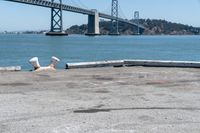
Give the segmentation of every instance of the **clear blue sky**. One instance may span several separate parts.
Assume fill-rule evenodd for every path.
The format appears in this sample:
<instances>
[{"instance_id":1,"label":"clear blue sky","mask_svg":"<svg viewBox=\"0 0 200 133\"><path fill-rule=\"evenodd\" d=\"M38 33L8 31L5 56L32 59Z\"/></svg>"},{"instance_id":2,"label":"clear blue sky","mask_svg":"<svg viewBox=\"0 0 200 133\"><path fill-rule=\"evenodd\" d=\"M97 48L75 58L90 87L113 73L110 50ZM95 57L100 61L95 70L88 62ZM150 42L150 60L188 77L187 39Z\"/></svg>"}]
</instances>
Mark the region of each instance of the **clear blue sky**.
<instances>
[{"instance_id":1,"label":"clear blue sky","mask_svg":"<svg viewBox=\"0 0 200 133\"><path fill-rule=\"evenodd\" d=\"M137 10L140 12L140 17L143 18L160 19L164 19L169 21L181 23L200 27L200 0L119 0L120 7L122 11L120 11L120 15L130 20L133 16L133 12ZM9 2L2 0L0 0L0 31L5 31L5 30L9 31L32 30L36 30L49 29L50 25L50 9L46 8L26 5L15 3ZM97 9L102 12L108 13L110 12L111 0L62 0L67 2L68 4L81 6L90 9ZM75 24L81 25L79 24L87 23L87 16L85 15L67 12L63 12L64 22L64 28L67 28ZM79 1L81 1L81 5Z\"/></svg>"}]
</instances>

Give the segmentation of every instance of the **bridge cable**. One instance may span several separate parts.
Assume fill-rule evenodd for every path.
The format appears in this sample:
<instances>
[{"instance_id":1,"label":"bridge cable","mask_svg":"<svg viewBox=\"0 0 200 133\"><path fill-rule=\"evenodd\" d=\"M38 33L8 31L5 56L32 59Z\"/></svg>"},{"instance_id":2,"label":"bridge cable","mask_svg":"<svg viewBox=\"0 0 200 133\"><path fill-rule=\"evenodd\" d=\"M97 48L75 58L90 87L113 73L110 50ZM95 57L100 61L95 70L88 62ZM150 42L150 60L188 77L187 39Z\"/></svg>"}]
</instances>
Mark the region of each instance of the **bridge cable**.
<instances>
[{"instance_id":1,"label":"bridge cable","mask_svg":"<svg viewBox=\"0 0 200 133\"><path fill-rule=\"evenodd\" d=\"M79 7L81 6L76 2L74 1L76 0L64 0L68 2L65 3L68 5Z\"/></svg>"},{"instance_id":2,"label":"bridge cable","mask_svg":"<svg viewBox=\"0 0 200 133\"><path fill-rule=\"evenodd\" d=\"M65 0L65 2L68 6L69 5L75 6L80 8L89 9L88 7L83 4L84 3L79 0Z\"/></svg>"},{"instance_id":3,"label":"bridge cable","mask_svg":"<svg viewBox=\"0 0 200 133\"><path fill-rule=\"evenodd\" d=\"M107 7L103 9L105 10L101 10L101 12L107 14L111 15L111 2L108 6L104 6Z\"/></svg>"},{"instance_id":4,"label":"bridge cable","mask_svg":"<svg viewBox=\"0 0 200 133\"><path fill-rule=\"evenodd\" d=\"M120 5L119 6L119 17L123 18L124 19L129 19L127 17L123 11Z\"/></svg>"},{"instance_id":5,"label":"bridge cable","mask_svg":"<svg viewBox=\"0 0 200 133\"><path fill-rule=\"evenodd\" d=\"M79 4L80 2L81 7L86 8L84 9L89 9L89 7L84 4L82 4L84 3L80 1L82 0L78 0Z\"/></svg>"}]
</instances>

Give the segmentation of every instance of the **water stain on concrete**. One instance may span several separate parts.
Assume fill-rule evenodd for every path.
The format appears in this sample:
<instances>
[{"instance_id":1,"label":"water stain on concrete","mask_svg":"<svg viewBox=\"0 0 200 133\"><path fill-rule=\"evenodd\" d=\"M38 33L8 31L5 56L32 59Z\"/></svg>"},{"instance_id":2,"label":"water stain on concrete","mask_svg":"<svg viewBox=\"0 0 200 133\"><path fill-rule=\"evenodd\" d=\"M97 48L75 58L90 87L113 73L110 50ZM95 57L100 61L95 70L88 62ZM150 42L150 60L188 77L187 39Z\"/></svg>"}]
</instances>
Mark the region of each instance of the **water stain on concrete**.
<instances>
[{"instance_id":1,"label":"water stain on concrete","mask_svg":"<svg viewBox=\"0 0 200 133\"><path fill-rule=\"evenodd\" d=\"M200 108L186 107L136 107L134 108L109 108L101 109L93 108L82 110L75 110L72 112L77 113L92 113L107 112L116 111L131 110L180 110L195 111L200 111Z\"/></svg>"},{"instance_id":2,"label":"water stain on concrete","mask_svg":"<svg viewBox=\"0 0 200 133\"><path fill-rule=\"evenodd\" d=\"M184 85L182 84L173 83L171 84L158 85L158 87L167 87L165 88L170 87L178 87Z\"/></svg>"},{"instance_id":3,"label":"water stain on concrete","mask_svg":"<svg viewBox=\"0 0 200 133\"><path fill-rule=\"evenodd\" d=\"M138 78L141 79L146 77L143 75L139 75Z\"/></svg>"},{"instance_id":4,"label":"water stain on concrete","mask_svg":"<svg viewBox=\"0 0 200 133\"><path fill-rule=\"evenodd\" d=\"M151 81L146 83L146 85L158 85L169 84L170 82L169 81L161 80L157 80L155 81Z\"/></svg>"},{"instance_id":5,"label":"water stain on concrete","mask_svg":"<svg viewBox=\"0 0 200 133\"><path fill-rule=\"evenodd\" d=\"M29 83L25 83L19 82L15 82L13 83L1 83L0 86L14 86L12 87L19 86L29 86L33 84Z\"/></svg>"},{"instance_id":6,"label":"water stain on concrete","mask_svg":"<svg viewBox=\"0 0 200 133\"><path fill-rule=\"evenodd\" d=\"M158 94L154 94L155 96L159 96L162 97L166 95L164 94L160 93Z\"/></svg>"},{"instance_id":7,"label":"water stain on concrete","mask_svg":"<svg viewBox=\"0 0 200 133\"><path fill-rule=\"evenodd\" d=\"M131 129L135 129L133 128L139 124L133 123L118 123L120 124L113 125L112 129L115 129L113 130L117 132L115 133L133 133L135 132Z\"/></svg>"},{"instance_id":8,"label":"water stain on concrete","mask_svg":"<svg viewBox=\"0 0 200 133\"><path fill-rule=\"evenodd\" d=\"M100 108L106 106L104 104L100 104L93 107L94 108Z\"/></svg>"},{"instance_id":9,"label":"water stain on concrete","mask_svg":"<svg viewBox=\"0 0 200 133\"><path fill-rule=\"evenodd\" d=\"M47 118L51 117L55 117L62 116L66 114L66 111L70 111L71 110L66 110L62 112L52 113L42 113L37 115L31 114L21 114L12 118L8 119L1 120L0 123L6 123L15 122L26 121L36 119Z\"/></svg>"},{"instance_id":10,"label":"water stain on concrete","mask_svg":"<svg viewBox=\"0 0 200 133\"><path fill-rule=\"evenodd\" d=\"M180 80L176 82L183 83L187 83L200 82L200 79L195 79L191 80Z\"/></svg>"},{"instance_id":11,"label":"water stain on concrete","mask_svg":"<svg viewBox=\"0 0 200 133\"><path fill-rule=\"evenodd\" d=\"M159 80L147 82L146 85L151 85L161 87L174 87L183 86L183 84L187 85L191 83L198 82L200 81L199 79L195 79L191 80L183 79L185 80L171 81Z\"/></svg>"},{"instance_id":12,"label":"water stain on concrete","mask_svg":"<svg viewBox=\"0 0 200 133\"><path fill-rule=\"evenodd\" d=\"M20 91L11 91L5 90L7 91L0 91L0 94L3 95L7 95L16 94L25 95L27 93Z\"/></svg>"},{"instance_id":13,"label":"water stain on concrete","mask_svg":"<svg viewBox=\"0 0 200 133\"><path fill-rule=\"evenodd\" d=\"M156 81L151 81L146 83L146 85L150 85L158 87L175 87L182 86L183 82L182 81L180 82L174 82L162 80L158 80Z\"/></svg>"},{"instance_id":14,"label":"water stain on concrete","mask_svg":"<svg viewBox=\"0 0 200 133\"><path fill-rule=\"evenodd\" d=\"M139 98L142 99L144 101L150 101L150 100L144 97Z\"/></svg>"},{"instance_id":15,"label":"water stain on concrete","mask_svg":"<svg viewBox=\"0 0 200 133\"><path fill-rule=\"evenodd\" d=\"M46 74L37 74L37 76L41 77L50 78L50 75Z\"/></svg>"},{"instance_id":16,"label":"water stain on concrete","mask_svg":"<svg viewBox=\"0 0 200 133\"><path fill-rule=\"evenodd\" d=\"M1 124L0 127L0 133L6 133L9 128L7 126L3 124Z\"/></svg>"},{"instance_id":17,"label":"water stain on concrete","mask_svg":"<svg viewBox=\"0 0 200 133\"><path fill-rule=\"evenodd\" d=\"M64 85L69 88L74 88L72 89L77 88L79 87L78 84L77 84L73 82L69 82L66 84Z\"/></svg>"},{"instance_id":18,"label":"water stain on concrete","mask_svg":"<svg viewBox=\"0 0 200 133\"><path fill-rule=\"evenodd\" d=\"M113 81L115 79L111 77L108 77L104 76L106 77L98 75L93 75L92 78L93 79L101 81Z\"/></svg>"},{"instance_id":19,"label":"water stain on concrete","mask_svg":"<svg viewBox=\"0 0 200 133\"><path fill-rule=\"evenodd\" d=\"M152 121L154 118L147 115L141 115L143 116L139 116L138 119L144 121Z\"/></svg>"},{"instance_id":20,"label":"water stain on concrete","mask_svg":"<svg viewBox=\"0 0 200 133\"><path fill-rule=\"evenodd\" d=\"M95 93L109 93L109 91L105 90L99 90L95 91Z\"/></svg>"},{"instance_id":21,"label":"water stain on concrete","mask_svg":"<svg viewBox=\"0 0 200 133\"><path fill-rule=\"evenodd\" d=\"M130 85L134 85L134 83L132 82L125 82L119 81L121 82L115 82L119 85L126 86Z\"/></svg>"},{"instance_id":22,"label":"water stain on concrete","mask_svg":"<svg viewBox=\"0 0 200 133\"><path fill-rule=\"evenodd\" d=\"M142 94L136 94L132 96L141 97L146 95L144 94L140 93Z\"/></svg>"},{"instance_id":23,"label":"water stain on concrete","mask_svg":"<svg viewBox=\"0 0 200 133\"><path fill-rule=\"evenodd\" d=\"M92 113L105 112L110 112L112 110L108 109L95 109L94 107L94 109L80 110L75 110L74 113Z\"/></svg>"}]
</instances>

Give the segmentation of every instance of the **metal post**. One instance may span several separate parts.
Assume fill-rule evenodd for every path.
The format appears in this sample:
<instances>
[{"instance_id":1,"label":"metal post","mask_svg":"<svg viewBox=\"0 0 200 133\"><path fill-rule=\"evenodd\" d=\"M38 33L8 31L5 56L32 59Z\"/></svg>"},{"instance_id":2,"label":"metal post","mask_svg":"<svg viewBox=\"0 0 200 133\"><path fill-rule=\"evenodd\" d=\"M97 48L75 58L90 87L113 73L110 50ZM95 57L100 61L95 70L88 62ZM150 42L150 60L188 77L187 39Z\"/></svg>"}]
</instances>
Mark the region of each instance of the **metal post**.
<instances>
[{"instance_id":1,"label":"metal post","mask_svg":"<svg viewBox=\"0 0 200 133\"><path fill-rule=\"evenodd\" d=\"M110 35L119 35L118 24L118 0L112 0L111 15L114 19L111 19L111 22Z\"/></svg>"}]
</instances>

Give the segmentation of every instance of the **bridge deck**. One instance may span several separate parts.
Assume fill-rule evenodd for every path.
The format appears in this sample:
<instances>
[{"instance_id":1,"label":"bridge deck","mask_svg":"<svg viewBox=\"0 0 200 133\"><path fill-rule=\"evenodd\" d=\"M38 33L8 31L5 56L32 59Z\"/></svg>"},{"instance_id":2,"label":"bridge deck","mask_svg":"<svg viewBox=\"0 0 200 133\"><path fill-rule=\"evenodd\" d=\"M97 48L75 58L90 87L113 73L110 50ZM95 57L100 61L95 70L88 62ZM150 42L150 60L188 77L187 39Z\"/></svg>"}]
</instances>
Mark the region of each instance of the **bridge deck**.
<instances>
[{"instance_id":1,"label":"bridge deck","mask_svg":"<svg viewBox=\"0 0 200 133\"><path fill-rule=\"evenodd\" d=\"M58 3L53 3L49 1L45 0L3 0L6 1L15 2L20 3L32 5L44 7L51 8L55 8L59 9L60 8L60 4ZM62 3L61 7L64 11L68 11L76 13L84 14L89 15L95 15L95 12L91 10L81 8L69 5L63 4ZM134 23L122 18L117 18L107 14L101 13L99 13L99 17L108 19L117 20L120 22L122 22L135 26L136 26L138 25ZM139 27L142 29L146 29L144 27L140 25Z\"/></svg>"}]
</instances>

